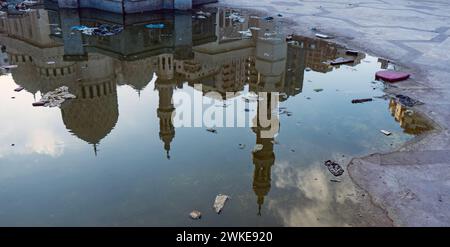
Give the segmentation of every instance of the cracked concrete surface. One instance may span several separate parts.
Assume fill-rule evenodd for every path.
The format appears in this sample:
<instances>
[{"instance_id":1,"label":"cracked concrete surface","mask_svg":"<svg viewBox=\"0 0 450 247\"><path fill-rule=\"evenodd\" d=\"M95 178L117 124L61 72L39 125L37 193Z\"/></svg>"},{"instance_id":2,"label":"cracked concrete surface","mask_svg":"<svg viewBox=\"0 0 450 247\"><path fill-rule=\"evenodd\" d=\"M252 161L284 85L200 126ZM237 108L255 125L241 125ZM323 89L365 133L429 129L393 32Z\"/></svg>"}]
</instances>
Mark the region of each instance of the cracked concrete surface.
<instances>
[{"instance_id":1,"label":"cracked concrete surface","mask_svg":"<svg viewBox=\"0 0 450 247\"><path fill-rule=\"evenodd\" d=\"M360 158L355 158L350 162L348 169L353 181L369 194L373 203L384 209L395 226L450 226L450 133L448 128L450 123L450 3L446 0L397 0L393 1L379 0L358 1L332 0L220 0L220 5L258 10L274 14L280 14L295 24L286 28L286 32L292 32L312 37L311 28L316 27L320 32L335 36L334 42L372 54L389 59L413 74L411 79L397 84L399 88L390 88L391 92L404 94L418 99L426 104L413 107L430 119L436 127L435 131L419 136L391 153L375 154Z\"/></svg>"}]
</instances>

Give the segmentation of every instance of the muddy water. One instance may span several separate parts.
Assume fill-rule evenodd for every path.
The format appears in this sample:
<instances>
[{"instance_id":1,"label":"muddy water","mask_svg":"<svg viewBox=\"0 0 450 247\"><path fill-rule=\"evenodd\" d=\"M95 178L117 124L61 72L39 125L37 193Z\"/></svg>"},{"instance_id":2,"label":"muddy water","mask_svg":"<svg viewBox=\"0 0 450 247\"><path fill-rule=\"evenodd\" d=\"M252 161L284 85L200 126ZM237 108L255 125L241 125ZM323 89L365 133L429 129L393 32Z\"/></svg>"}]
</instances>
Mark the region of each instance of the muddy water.
<instances>
[{"instance_id":1,"label":"muddy water","mask_svg":"<svg viewBox=\"0 0 450 247\"><path fill-rule=\"evenodd\" d=\"M90 10L66 11L38 9L16 16L4 14L0 24L0 43L5 46L1 55L1 66L17 64L17 68L3 69L0 80L0 225L7 226L313 226L346 226L361 217L355 189L346 172L340 177L334 177L323 164L325 160L334 160L344 166L352 156L393 149L429 128L423 120L395 101L376 97L384 95L382 82L373 82L375 72L390 66L387 62L365 54L347 55L345 49L322 40L296 36L289 41L279 32L281 16L272 19L258 18L246 13L235 15L230 9L206 9L204 14L191 13L174 15L169 13L122 16ZM31 106L45 93L63 85L78 97L54 108ZM105 24L124 26L124 30L112 36L89 36L71 28L78 25L90 27ZM277 129L268 136L264 134L267 128L256 122L261 108L272 114ZM232 196L219 216L212 209L215 196L220 193ZM208 112L223 113L224 118L218 121L200 121L200 126L195 126L195 115L208 116ZM343 65L330 66L328 62L339 57L352 58L353 62ZM202 220L194 221L187 217L193 209L203 212ZM204 101L201 109L186 103L198 97ZM355 98L373 98L371 102L351 104ZM164 28L146 28L149 23L164 24ZM389 137L381 133L382 129L392 133ZM20 86L25 88L20 93L13 90ZM273 102L280 99L275 108L267 102ZM245 124L237 127L240 116ZM233 98L227 98L227 93L233 93Z\"/></svg>"}]
</instances>

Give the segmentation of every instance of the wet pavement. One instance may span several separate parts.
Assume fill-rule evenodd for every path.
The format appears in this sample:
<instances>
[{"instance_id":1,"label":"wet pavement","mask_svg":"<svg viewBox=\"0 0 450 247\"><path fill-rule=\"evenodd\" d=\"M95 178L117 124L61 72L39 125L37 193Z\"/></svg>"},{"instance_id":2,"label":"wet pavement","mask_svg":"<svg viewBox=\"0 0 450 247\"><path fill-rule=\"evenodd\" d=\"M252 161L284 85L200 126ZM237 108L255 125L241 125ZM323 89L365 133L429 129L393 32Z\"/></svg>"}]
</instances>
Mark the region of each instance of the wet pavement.
<instances>
[{"instance_id":1,"label":"wet pavement","mask_svg":"<svg viewBox=\"0 0 450 247\"><path fill-rule=\"evenodd\" d=\"M17 64L17 68L4 69L0 82L0 115L3 119L0 125L0 209L1 225L68 226L315 226L389 225L389 218L377 218L380 210L370 204L368 196L353 184L346 169L342 176L334 177L323 163L330 159L346 165L351 158L374 152L384 152L397 148L417 135L431 130L430 123L416 112L385 95L383 82L374 81L374 73L396 65L363 53L348 55L346 48L322 40L293 34L286 41L286 20L282 17L267 18L255 12L222 8L205 8L202 13L165 13L122 16L94 10L59 10L50 8L37 9L18 16L2 15L0 26L0 44L5 46L1 55L2 67ZM231 109L232 115L246 119L249 124L242 127L181 126L180 114L184 108L178 104L180 95L194 98L198 94L213 111ZM32 107L44 94L65 85L77 97L63 102L60 108ZM97 27L104 24L124 26L122 31L109 35L91 35L75 30L73 26ZM275 121L278 130L270 136L263 135L268 128L255 121L260 116L260 109L265 109ZM231 196L220 214L215 213L212 206L218 193ZM277 92L280 104L275 106L266 103L276 101L270 96L255 96L265 92ZM341 65L329 65L336 58L350 58L353 62ZM188 217L193 210L200 210L202 219L194 221ZM373 98L371 102L352 104L352 99ZM231 107L245 101L245 109ZM379 132L383 129L392 132L389 137ZM13 90L19 87L25 88L19 92ZM235 95L231 98L225 97L231 92Z\"/></svg>"}]
</instances>

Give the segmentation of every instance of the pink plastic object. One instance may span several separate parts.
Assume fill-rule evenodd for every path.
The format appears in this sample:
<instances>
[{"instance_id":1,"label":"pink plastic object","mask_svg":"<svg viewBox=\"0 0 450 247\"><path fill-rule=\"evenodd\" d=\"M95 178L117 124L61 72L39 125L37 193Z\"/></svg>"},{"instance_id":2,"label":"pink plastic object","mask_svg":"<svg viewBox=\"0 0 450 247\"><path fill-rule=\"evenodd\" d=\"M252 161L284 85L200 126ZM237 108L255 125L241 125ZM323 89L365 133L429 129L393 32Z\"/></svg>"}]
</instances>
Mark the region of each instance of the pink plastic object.
<instances>
[{"instance_id":1,"label":"pink plastic object","mask_svg":"<svg viewBox=\"0 0 450 247\"><path fill-rule=\"evenodd\" d=\"M396 82L405 80L409 78L410 76L410 74L405 72L391 71L378 71L377 73L376 71L375 79L378 80L380 79L384 81L391 82Z\"/></svg>"}]
</instances>

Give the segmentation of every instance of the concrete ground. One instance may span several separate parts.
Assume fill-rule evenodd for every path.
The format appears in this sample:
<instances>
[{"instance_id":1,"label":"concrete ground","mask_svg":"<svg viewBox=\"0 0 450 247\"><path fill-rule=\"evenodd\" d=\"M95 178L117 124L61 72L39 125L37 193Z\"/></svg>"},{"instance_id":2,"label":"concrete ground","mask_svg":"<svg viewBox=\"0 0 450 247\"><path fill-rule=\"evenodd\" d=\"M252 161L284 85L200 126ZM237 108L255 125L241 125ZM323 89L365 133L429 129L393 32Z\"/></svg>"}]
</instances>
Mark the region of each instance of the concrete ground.
<instances>
[{"instance_id":1,"label":"concrete ground","mask_svg":"<svg viewBox=\"0 0 450 247\"><path fill-rule=\"evenodd\" d=\"M397 84L399 88L389 88L390 92L399 92L426 103L413 108L430 119L436 127L436 131L419 136L399 149L390 153L374 154L360 158L354 158L347 167L354 182L369 194L373 203L381 207L396 226L450 226L450 133L448 128L450 124L450 3L446 0L369 0L363 1L327 0L219 0L219 5L260 10L274 15L281 14L295 23L286 31L307 36L313 36L312 27L316 28L322 33L335 35L334 42L340 43L350 48L359 49L373 55L389 59L413 74L411 79Z\"/></svg>"}]
</instances>

